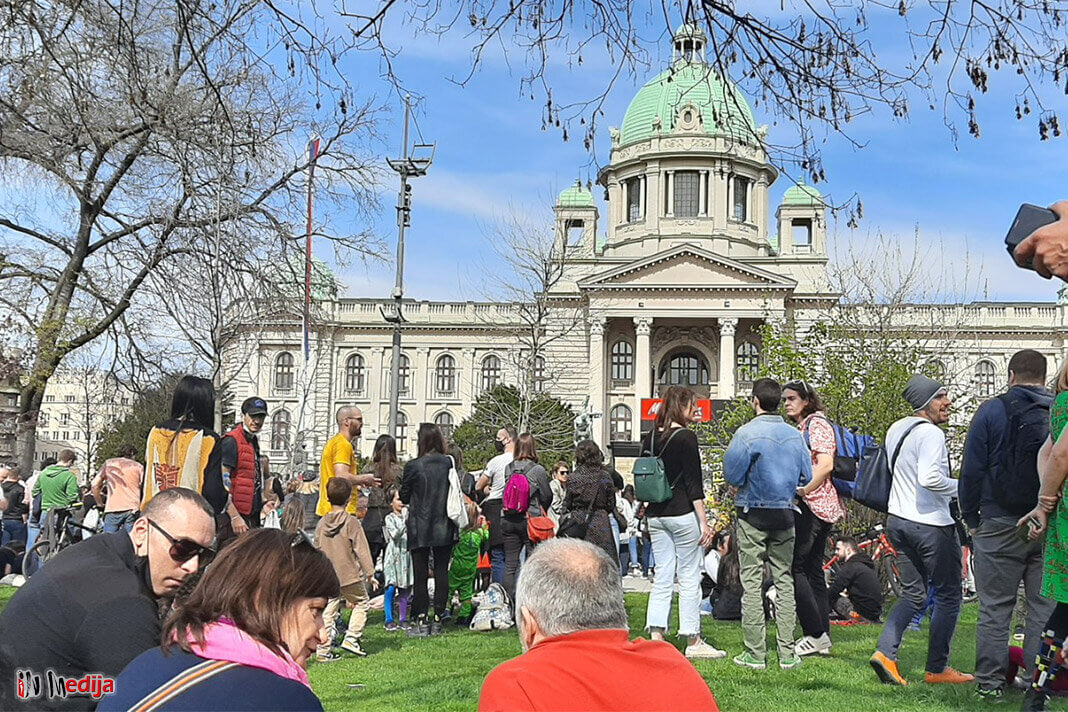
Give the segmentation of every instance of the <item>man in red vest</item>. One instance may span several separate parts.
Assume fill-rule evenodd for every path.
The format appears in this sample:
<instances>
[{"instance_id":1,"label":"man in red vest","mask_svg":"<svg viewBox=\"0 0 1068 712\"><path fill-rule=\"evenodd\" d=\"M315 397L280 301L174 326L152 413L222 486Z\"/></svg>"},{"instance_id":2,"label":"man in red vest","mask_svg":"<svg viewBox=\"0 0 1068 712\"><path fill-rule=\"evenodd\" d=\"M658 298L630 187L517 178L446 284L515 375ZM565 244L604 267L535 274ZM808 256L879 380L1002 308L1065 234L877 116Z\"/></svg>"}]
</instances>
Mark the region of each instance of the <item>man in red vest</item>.
<instances>
[{"instance_id":1,"label":"man in red vest","mask_svg":"<svg viewBox=\"0 0 1068 712\"><path fill-rule=\"evenodd\" d=\"M221 524L219 530L219 541L225 541L260 525L260 512L262 505L263 474L261 470L258 434L262 429L268 412L267 401L255 395L245 400L241 407L242 423L224 436L220 442L223 479L228 494L226 513L229 519L228 524Z\"/></svg>"}]
</instances>

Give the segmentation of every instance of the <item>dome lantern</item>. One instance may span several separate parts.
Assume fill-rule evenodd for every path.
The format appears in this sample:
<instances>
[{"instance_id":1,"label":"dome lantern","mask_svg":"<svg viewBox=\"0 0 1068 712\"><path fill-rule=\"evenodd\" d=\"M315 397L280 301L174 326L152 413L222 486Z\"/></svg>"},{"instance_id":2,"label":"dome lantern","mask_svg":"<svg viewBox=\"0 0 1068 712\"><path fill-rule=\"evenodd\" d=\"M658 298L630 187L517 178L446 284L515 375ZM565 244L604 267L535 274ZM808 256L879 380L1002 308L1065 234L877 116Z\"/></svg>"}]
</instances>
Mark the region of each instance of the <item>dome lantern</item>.
<instances>
[{"instance_id":1,"label":"dome lantern","mask_svg":"<svg viewBox=\"0 0 1068 712\"><path fill-rule=\"evenodd\" d=\"M703 30L695 23L687 22L678 28L673 37L673 63L681 60L688 63L705 63L705 48L707 44L707 37Z\"/></svg>"}]
</instances>

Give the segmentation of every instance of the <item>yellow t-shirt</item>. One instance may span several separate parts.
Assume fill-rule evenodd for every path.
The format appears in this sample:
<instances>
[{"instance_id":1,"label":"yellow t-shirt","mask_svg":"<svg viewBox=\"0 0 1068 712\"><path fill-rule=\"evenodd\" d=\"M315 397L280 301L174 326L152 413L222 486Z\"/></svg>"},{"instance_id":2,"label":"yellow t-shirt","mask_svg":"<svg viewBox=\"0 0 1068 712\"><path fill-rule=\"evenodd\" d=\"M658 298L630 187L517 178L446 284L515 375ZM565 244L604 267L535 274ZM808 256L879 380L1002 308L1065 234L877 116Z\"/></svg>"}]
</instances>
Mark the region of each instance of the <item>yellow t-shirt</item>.
<instances>
[{"instance_id":1,"label":"yellow t-shirt","mask_svg":"<svg viewBox=\"0 0 1068 712\"><path fill-rule=\"evenodd\" d=\"M327 485L334 476L334 464L344 464L349 466L352 474L358 474L358 464L352 444L343 434L338 433L329 440L325 447L322 455L320 473L320 496L316 511L317 515L324 516L330 511L331 506L327 498ZM359 492L359 488L354 486L351 498L347 510L351 514L356 515Z\"/></svg>"}]
</instances>

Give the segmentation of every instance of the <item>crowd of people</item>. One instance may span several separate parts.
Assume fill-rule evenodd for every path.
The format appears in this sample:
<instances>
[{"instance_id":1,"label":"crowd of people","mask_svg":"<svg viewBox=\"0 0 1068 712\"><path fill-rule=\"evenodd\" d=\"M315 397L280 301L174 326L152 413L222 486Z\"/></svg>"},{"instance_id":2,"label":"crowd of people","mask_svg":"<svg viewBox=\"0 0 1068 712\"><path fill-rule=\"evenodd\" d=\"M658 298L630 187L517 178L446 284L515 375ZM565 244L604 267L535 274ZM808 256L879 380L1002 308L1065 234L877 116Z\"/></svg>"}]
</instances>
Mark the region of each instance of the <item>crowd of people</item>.
<instances>
[{"instance_id":1,"label":"crowd of people","mask_svg":"<svg viewBox=\"0 0 1068 712\"><path fill-rule=\"evenodd\" d=\"M36 709L193 709L223 707L231 685L249 691L244 703L260 709L321 709L304 669L309 659L323 663L369 654L363 639L372 607L383 607L386 630L425 638L455 625L478 630L517 626L525 655L492 671L483 688L480 709L617 709L622 692L603 672L669 679L682 709L716 709L715 698L690 661L729 656L703 634L702 615L741 622L743 644L732 663L756 671L768 667L766 620L775 619L778 667L792 671L809 655L832 655L834 623L884 625L870 665L884 684L908 685L897 656L906 630L928 612L931 620L924 679L927 684L975 683L982 698L998 698L1013 683L1027 689L1025 709L1043 709L1058 682L1068 621L1068 515L1059 500L1068 472L1068 365L1046 390L1046 358L1026 349L1010 359L1008 392L981 405L968 430L959 480L954 478L945 431L953 403L945 385L922 375L911 376L903 395L913 411L890 426L884 443L891 474L886 533L896 553L901 596L884 616L884 586L864 545L840 530L848 511L834 476L840 463L838 437L817 389L805 381L756 380L750 400L755 416L733 434L721 462L734 502L728 526L707 506L694 391L667 387L654 426L642 437L642 452L666 487L659 495L626 483L593 440L578 441L571 462L542 463L536 436L502 423L493 440L498 451L481 472L467 472L462 449L431 423L418 427L416 456L401 465L393 437L381 434L363 467L356 448L364 423L358 407L342 406L316 472L300 473L285 483L272 476L257 439L270 407L258 396L242 402L240 423L221 437L211 429L215 394L209 381L190 376L180 379L169 416L148 434L143 467L129 445L80 487L69 450L25 481L10 467L2 476L4 574L22 566L14 552L66 525L60 515L83 503L103 509L102 532L62 551L31 575L0 616L0 708L21 708L27 697L22 677L46 670L75 681L93 673L115 679L113 695L34 698ZM947 664L962 602L962 543L972 545L979 610L975 675L956 670ZM649 640L629 641L622 581L641 575L652 580L644 621ZM1014 612L1023 608L1023 652L1011 649ZM832 580L825 575L826 552L833 543L836 565ZM652 709L635 699L629 687L624 707ZM494 609L490 625L479 627L479 616ZM664 641L674 631L683 650ZM677 597L677 630L669 630Z\"/></svg>"}]
</instances>

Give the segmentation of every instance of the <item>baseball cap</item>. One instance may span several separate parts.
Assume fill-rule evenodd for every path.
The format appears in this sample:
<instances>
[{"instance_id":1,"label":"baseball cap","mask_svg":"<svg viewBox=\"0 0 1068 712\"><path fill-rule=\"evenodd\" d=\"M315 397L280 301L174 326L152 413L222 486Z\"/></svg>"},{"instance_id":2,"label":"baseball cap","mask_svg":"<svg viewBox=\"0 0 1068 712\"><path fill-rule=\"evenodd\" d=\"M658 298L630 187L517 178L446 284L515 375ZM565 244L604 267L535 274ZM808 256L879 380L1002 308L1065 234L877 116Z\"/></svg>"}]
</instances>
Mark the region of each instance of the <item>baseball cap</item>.
<instances>
[{"instance_id":1,"label":"baseball cap","mask_svg":"<svg viewBox=\"0 0 1068 712\"><path fill-rule=\"evenodd\" d=\"M241 412L248 415L266 415L268 412L268 407L266 401L259 397L249 397L242 403Z\"/></svg>"}]
</instances>

